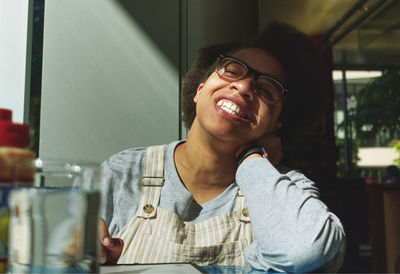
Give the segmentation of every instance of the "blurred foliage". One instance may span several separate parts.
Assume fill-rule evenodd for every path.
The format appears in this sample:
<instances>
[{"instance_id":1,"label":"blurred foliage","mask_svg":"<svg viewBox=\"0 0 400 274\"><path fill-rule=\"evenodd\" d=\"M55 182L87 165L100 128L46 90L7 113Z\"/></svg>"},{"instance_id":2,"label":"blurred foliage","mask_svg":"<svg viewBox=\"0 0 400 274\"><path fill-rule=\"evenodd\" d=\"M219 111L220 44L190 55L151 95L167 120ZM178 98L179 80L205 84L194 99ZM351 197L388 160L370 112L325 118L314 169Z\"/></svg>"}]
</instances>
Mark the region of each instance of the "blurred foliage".
<instances>
[{"instance_id":1,"label":"blurred foliage","mask_svg":"<svg viewBox=\"0 0 400 274\"><path fill-rule=\"evenodd\" d=\"M357 97L357 106L355 110L349 113L349 118L353 123L357 138L365 139L369 138L373 138L382 131L384 132L389 131L390 135L400 136L400 76L398 72L391 72L389 71L376 78L369 84L364 87L359 93Z\"/></svg>"},{"instance_id":2,"label":"blurred foliage","mask_svg":"<svg viewBox=\"0 0 400 274\"><path fill-rule=\"evenodd\" d=\"M395 159L395 163L400 169L400 140L393 140L389 145L389 146L394 147L399 156L397 157L399 158Z\"/></svg>"},{"instance_id":3,"label":"blurred foliage","mask_svg":"<svg viewBox=\"0 0 400 274\"><path fill-rule=\"evenodd\" d=\"M348 109L348 133L351 150L350 152L352 157L349 169L351 174L346 175L361 175L367 170L357 167L357 163L358 147L373 146L384 146L388 145L389 141L395 139L399 142L392 144L400 154L400 139L400 77L399 72L391 71L386 71L379 77L375 78L354 94L357 102L355 108ZM337 163L338 173L339 176L345 174L345 161L344 157L340 157ZM340 151L338 151L339 155L345 155L344 151L344 140L337 139L337 146ZM337 130L344 130L344 121L337 125ZM395 163L400 167L400 155Z\"/></svg>"},{"instance_id":4,"label":"blurred foliage","mask_svg":"<svg viewBox=\"0 0 400 274\"><path fill-rule=\"evenodd\" d=\"M338 157L336 164L337 168L337 176L340 178L348 176L353 176L355 177L360 176L360 170L357 165L357 161L359 160L358 155L358 150L359 146L358 141L357 139L349 139L349 144L351 152L350 154L351 156L351 160L349 164L349 170L351 171L351 175L346 172L345 159L346 158L342 156L345 155L344 149L345 145L345 140L343 139L336 139L336 146L338 149L338 155L340 155L343 157Z\"/></svg>"}]
</instances>

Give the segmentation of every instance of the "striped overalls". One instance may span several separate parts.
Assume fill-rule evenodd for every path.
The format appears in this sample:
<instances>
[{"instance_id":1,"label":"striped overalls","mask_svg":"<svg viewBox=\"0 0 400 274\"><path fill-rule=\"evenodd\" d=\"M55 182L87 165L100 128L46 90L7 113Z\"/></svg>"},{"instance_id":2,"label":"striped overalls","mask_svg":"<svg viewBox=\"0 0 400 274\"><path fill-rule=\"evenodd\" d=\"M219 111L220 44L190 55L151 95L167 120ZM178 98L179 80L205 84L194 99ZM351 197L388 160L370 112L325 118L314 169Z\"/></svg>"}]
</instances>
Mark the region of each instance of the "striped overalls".
<instances>
[{"instance_id":1,"label":"striped overalls","mask_svg":"<svg viewBox=\"0 0 400 274\"><path fill-rule=\"evenodd\" d=\"M244 255L245 248L253 241L251 224L241 191L237 191L239 202L237 211L218 216L196 223L192 223L181 221L179 216L167 210L158 207L162 188L164 181L164 146L147 147L145 165L142 180L142 191L137 213L116 236L124 240L124 248L118 264L191 262L200 265L229 265L242 266L247 264Z\"/></svg>"}]
</instances>

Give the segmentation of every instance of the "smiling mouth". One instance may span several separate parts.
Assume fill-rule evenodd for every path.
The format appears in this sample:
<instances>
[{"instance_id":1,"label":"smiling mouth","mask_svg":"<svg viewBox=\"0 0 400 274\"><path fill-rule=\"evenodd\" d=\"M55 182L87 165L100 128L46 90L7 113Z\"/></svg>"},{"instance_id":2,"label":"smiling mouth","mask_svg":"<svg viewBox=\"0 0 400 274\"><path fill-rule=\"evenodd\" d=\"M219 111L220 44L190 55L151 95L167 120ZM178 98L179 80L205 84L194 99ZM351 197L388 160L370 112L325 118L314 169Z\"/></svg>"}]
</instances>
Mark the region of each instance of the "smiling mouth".
<instances>
[{"instance_id":1,"label":"smiling mouth","mask_svg":"<svg viewBox=\"0 0 400 274\"><path fill-rule=\"evenodd\" d=\"M240 108L240 107L231 101L223 99L222 99L217 102L217 106L218 106L225 111L233 115L237 116L241 118L246 119L246 117L244 113Z\"/></svg>"}]
</instances>

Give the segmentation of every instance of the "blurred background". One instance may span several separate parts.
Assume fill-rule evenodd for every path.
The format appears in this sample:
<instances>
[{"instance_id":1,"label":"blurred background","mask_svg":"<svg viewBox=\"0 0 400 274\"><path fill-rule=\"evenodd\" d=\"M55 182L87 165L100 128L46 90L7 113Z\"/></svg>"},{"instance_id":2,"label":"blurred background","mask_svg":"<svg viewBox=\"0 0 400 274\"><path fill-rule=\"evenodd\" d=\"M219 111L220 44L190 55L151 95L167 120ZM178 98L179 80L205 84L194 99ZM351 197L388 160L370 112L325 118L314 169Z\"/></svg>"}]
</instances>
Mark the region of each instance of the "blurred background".
<instances>
[{"instance_id":1,"label":"blurred background","mask_svg":"<svg viewBox=\"0 0 400 274\"><path fill-rule=\"evenodd\" d=\"M400 0L183 0L51 0L0 0L0 107L13 108L15 121L29 123L32 128L32 148L40 157L81 159L100 162L117 152L130 147L160 144L187 137L187 130L182 124L179 105L182 80L199 49L210 44L246 39L253 35L270 21L278 20L292 24L312 37L319 49L323 61L327 95L329 104L318 125L307 133L306 138L285 156L285 163L301 170L319 185L322 200L342 219L348 239L346 262L341 272L400 272L400 193L398 168L400 164Z\"/></svg>"}]
</instances>

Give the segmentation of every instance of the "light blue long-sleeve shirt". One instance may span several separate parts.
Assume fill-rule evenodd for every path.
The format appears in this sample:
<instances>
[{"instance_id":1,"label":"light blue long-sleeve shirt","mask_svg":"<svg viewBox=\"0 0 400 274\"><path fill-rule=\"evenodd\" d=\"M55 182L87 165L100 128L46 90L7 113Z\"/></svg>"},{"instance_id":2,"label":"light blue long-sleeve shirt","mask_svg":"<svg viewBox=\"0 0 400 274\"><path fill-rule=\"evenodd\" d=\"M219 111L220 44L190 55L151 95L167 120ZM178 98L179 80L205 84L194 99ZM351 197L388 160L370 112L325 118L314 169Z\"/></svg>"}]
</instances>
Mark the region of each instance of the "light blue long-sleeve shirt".
<instances>
[{"instance_id":1,"label":"light blue long-sleeve shirt","mask_svg":"<svg viewBox=\"0 0 400 274\"><path fill-rule=\"evenodd\" d=\"M265 158L254 158L247 160L240 165L236 173L236 180L221 194L212 200L200 205L193 202L193 197L181 181L176 170L173 159L174 151L179 142L177 141L166 145L164 173L165 181L161 194L160 207L178 215L184 221L195 223L217 216L235 211L237 207L237 194L238 186L242 190L249 213L254 235L254 242L246 249L246 259L251 267L265 271L308 272L315 270L329 272L335 272L341 267L344 258L345 238L342 225L339 220L319 199L319 193L314 183L297 171L280 172ZM144 166L145 148L136 148L123 151L114 155L103 163L103 185L101 215L106 221L112 236L116 234L135 216L140 198L141 188L141 178Z\"/></svg>"}]
</instances>

